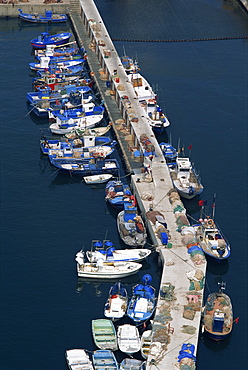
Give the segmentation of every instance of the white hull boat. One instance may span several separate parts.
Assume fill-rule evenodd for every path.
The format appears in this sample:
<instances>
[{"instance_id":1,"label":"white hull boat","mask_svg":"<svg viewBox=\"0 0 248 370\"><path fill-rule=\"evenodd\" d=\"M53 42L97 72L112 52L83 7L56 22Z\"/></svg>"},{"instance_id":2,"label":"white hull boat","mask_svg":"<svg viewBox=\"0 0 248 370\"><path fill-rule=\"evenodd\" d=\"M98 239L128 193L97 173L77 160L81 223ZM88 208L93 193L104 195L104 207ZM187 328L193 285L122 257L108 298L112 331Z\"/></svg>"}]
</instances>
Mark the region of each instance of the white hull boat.
<instances>
[{"instance_id":1,"label":"white hull boat","mask_svg":"<svg viewBox=\"0 0 248 370\"><path fill-rule=\"evenodd\" d=\"M117 279L132 275L138 272L142 268L141 264L134 262L121 262L105 263L101 260L97 261L97 263L85 262L84 259L84 254L82 250L76 254L77 270L78 277L92 278L101 279Z\"/></svg>"},{"instance_id":2,"label":"white hull boat","mask_svg":"<svg viewBox=\"0 0 248 370\"><path fill-rule=\"evenodd\" d=\"M72 349L66 351L66 359L68 366L70 370L94 370L91 360L90 360L88 355L84 349Z\"/></svg>"},{"instance_id":3,"label":"white hull boat","mask_svg":"<svg viewBox=\"0 0 248 370\"><path fill-rule=\"evenodd\" d=\"M113 176L112 174L98 174L100 175L96 175L86 176L83 178L86 184L90 185L91 184L99 184L104 183L110 180Z\"/></svg>"},{"instance_id":4,"label":"white hull boat","mask_svg":"<svg viewBox=\"0 0 248 370\"><path fill-rule=\"evenodd\" d=\"M127 307L128 301L128 295L126 290L123 286L121 282L117 282L110 288L108 298L105 304L104 311L104 316L113 321L115 321L121 318L125 315Z\"/></svg>"},{"instance_id":5,"label":"white hull boat","mask_svg":"<svg viewBox=\"0 0 248 370\"><path fill-rule=\"evenodd\" d=\"M124 324L124 325L119 326L117 332L118 345L120 350L121 351L130 355L139 351L141 347L141 342L138 329L136 326L128 324Z\"/></svg>"},{"instance_id":6,"label":"white hull boat","mask_svg":"<svg viewBox=\"0 0 248 370\"><path fill-rule=\"evenodd\" d=\"M143 248L135 249L120 249L116 250L114 247L110 247L110 248L106 250L89 251L85 252L87 257L90 262L97 262L98 260L102 260L105 262L115 262L124 261L135 262L139 262L143 260L149 256L151 252L149 249L141 249Z\"/></svg>"},{"instance_id":7,"label":"white hull boat","mask_svg":"<svg viewBox=\"0 0 248 370\"><path fill-rule=\"evenodd\" d=\"M128 74L128 78L132 85L135 93L139 101L145 100L148 99L156 99L156 95L153 91L152 88L146 79L139 73L130 73L132 74Z\"/></svg>"}]
</instances>

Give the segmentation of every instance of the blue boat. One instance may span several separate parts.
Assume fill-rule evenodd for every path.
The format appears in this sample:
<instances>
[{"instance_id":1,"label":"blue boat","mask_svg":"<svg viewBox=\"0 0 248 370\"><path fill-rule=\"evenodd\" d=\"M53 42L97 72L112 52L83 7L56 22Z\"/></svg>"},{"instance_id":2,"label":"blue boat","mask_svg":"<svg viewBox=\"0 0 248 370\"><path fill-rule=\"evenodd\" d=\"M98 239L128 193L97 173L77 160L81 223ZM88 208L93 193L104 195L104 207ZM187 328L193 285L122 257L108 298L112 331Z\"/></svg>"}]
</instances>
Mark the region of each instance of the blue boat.
<instances>
[{"instance_id":1,"label":"blue boat","mask_svg":"<svg viewBox=\"0 0 248 370\"><path fill-rule=\"evenodd\" d=\"M168 166L174 164L176 167L176 163L175 161L178 155L178 153L176 149L169 143L161 142L159 145L163 153L165 159Z\"/></svg>"},{"instance_id":2,"label":"blue boat","mask_svg":"<svg viewBox=\"0 0 248 370\"><path fill-rule=\"evenodd\" d=\"M105 189L105 197L106 201L115 207L120 210L124 210L124 204L132 204L135 202L135 198L132 194L130 188L128 184L124 184L121 180L111 180L106 184Z\"/></svg>"},{"instance_id":3,"label":"blue boat","mask_svg":"<svg viewBox=\"0 0 248 370\"><path fill-rule=\"evenodd\" d=\"M26 94L27 101L34 107L30 110L39 117L48 117L48 109L56 110L60 109L77 108L93 100L93 96L89 94L91 90L88 86L82 86L68 85L62 90L55 90L53 91L50 89L44 91L32 92Z\"/></svg>"},{"instance_id":4,"label":"blue boat","mask_svg":"<svg viewBox=\"0 0 248 370\"><path fill-rule=\"evenodd\" d=\"M119 370L119 366L114 354L111 350L96 350L95 352L94 350L92 357L94 368L96 370L105 370L109 369L114 370Z\"/></svg>"},{"instance_id":5,"label":"blue boat","mask_svg":"<svg viewBox=\"0 0 248 370\"><path fill-rule=\"evenodd\" d=\"M35 58L39 60L40 56L49 56L50 58L63 57L70 57L79 54L84 55L86 52L84 48L79 48L77 45L76 41L73 41L64 46L48 45L47 45L45 49L36 49L35 52Z\"/></svg>"},{"instance_id":6,"label":"blue boat","mask_svg":"<svg viewBox=\"0 0 248 370\"><path fill-rule=\"evenodd\" d=\"M44 76L34 77L32 83L33 81L33 87L34 91L58 90L62 90L67 86L72 84L75 86L87 86L92 87L93 84L91 80L82 76L78 75L72 75L59 77L54 73L46 73L48 74L44 74Z\"/></svg>"},{"instance_id":7,"label":"blue boat","mask_svg":"<svg viewBox=\"0 0 248 370\"><path fill-rule=\"evenodd\" d=\"M66 14L55 14L50 10L45 11L45 15L40 15L36 13L32 13L28 14L29 13L23 13L22 9L18 9L19 13L19 18L22 20L34 23L57 23L66 22L67 20L68 19Z\"/></svg>"},{"instance_id":8,"label":"blue boat","mask_svg":"<svg viewBox=\"0 0 248 370\"><path fill-rule=\"evenodd\" d=\"M66 149L75 149L82 148L86 153L89 148L95 148L100 147L104 145L113 147L116 143L116 141L112 141L111 138L102 136L101 137L91 136L86 136L79 139L80 138L74 139L68 139L64 138L58 139L47 139L47 138L43 136L40 140L40 147L43 154L48 155L50 151L51 150L56 151L62 151Z\"/></svg>"},{"instance_id":9,"label":"blue boat","mask_svg":"<svg viewBox=\"0 0 248 370\"><path fill-rule=\"evenodd\" d=\"M33 48L38 49L42 49L46 48L47 45L62 45L68 42L72 34L68 32L64 33L54 34L56 35L50 35L50 34L46 32L42 32L38 37L31 40L31 44Z\"/></svg>"},{"instance_id":10,"label":"blue boat","mask_svg":"<svg viewBox=\"0 0 248 370\"><path fill-rule=\"evenodd\" d=\"M86 59L68 60L59 60L57 61L53 59L52 60L47 56L48 57L42 56L39 63L33 62L29 63L29 66L31 70L38 72L44 72L50 69L52 71L59 71L60 74L62 70L72 69L70 68L75 67L81 65L85 63Z\"/></svg>"},{"instance_id":11,"label":"blue boat","mask_svg":"<svg viewBox=\"0 0 248 370\"><path fill-rule=\"evenodd\" d=\"M156 299L155 292L156 292L155 288L148 284L152 281L152 277L148 274L145 274L142 279L143 284L138 284L133 287L133 294L128 306L127 313L128 317L132 320L137 324L141 323L150 319L154 312L156 305Z\"/></svg>"},{"instance_id":12,"label":"blue boat","mask_svg":"<svg viewBox=\"0 0 248 370\"><path fill-rule=\"evenodd\" d=\"M81 158L65 157L61 158L54 155L48 155L51 164L55 167L62 173L73 175L82 176L82 177L91 175L106 174L111 174L114 176L119 176L120 166L117 160L115 159L90 158Z\"/></svg>"}]
</instances>

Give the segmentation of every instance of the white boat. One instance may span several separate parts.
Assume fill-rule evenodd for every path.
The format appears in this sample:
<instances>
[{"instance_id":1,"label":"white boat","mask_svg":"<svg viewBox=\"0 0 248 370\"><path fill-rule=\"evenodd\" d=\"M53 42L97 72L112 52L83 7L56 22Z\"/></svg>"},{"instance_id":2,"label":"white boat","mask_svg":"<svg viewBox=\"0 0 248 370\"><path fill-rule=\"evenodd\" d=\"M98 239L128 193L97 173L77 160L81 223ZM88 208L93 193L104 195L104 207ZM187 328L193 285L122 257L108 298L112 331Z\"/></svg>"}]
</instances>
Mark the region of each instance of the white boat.
<instances>
[{"instance_id":1,"label":"white boat","mask_svg":"<svg viewBox=\"0 0 248 370\"><path fill-rule=\"evenodd\" d=\"M141 337L141 354L144 359L147 359L148 355L149 355L150 347L152 343L152 330L147 330L145 331L144 331Z\"/></svg>"},{"instance_id":2,"label":"white boat","mask_svg":"<svg viewBox=\"0 0 248 370\"><path fill-rule=\"evenodd\" d=\"M84 180L86 184L99 184L104 183L110 180L113 176L112 174L101 174L97 175L86 176L82 179Z\"/></svg>"},{"instance_id":3,"label":"white boat","mask_svg":"<svg viewBox=\"0 0 248 370\"><path fill-rule=\"evenodd\" d=\"M84 261L84 253L85 252L81 251L76 254L77 270L78 277L92 278L103 279L117 279L132 275L138 272L142 268L141 264L134 262L118 262L104 263L103 260L99 260L95 263L87 262Z\"/></svg>"},{"instance_id":4,"label":"white boat","mask_svg":"<svg viewBox=\"0 0 248 370\"><path fill-rule=\"evenodd\" d=\"M152 88L146 79L139 73L135 72L135 73L128 74L128 78L132 85L135 93L139 101L150 99L156 99L156 95L153 91Z\"/></svg>"},{"instance_id":5,"label":"white boat","mask_svg":"<svg viewBox=\"0 0 248 370\"><path fill-rule=\"evenodd\" d=\"M128 296L127 291L124 287L121 282L116 282L110 289L109 291L108 298L105 304L104 309L104 316L113 321L115 321L121 318L125 315L127 307L128 301Z\"/></svg>"},{"instance_id":6,"label":"white boat","mask_svg":"<svg viewBox=\"0 0 248 370\"><path fill-rule=\"evenodd\" d=\"M113 247L113 243L109 241L104 241L104 243L102 243L102 248L99 248L99 244L97 249L93 251L86 251L86 255L90 263L91 262L97 262L98 260L102 260L105 262L115 262L124 261L135 262L139 262L143 260L149 256L151 252L149 249L137 248L139 249L116 249ZM93 241L93 242L92 244L94 248L94 242L101 242L99 241Z\"/></svg>"},{"instance_id":7,"label":"white boat","mask_svg":"<svg viewBox=\"0 0 248 370\"><path fill-rule=\"evenodd\" d=\"M130 358L126 358L124 359L123 359L120 365L120 370L143 370L145 369L145 365L144 361L143 361L136 359Z\"/></svg>"},{"instance_id":8,"label":"white boat","mask_svg":"<svg viewBox=\"0 0 248 370\"><path fill-rule=\"evenodd\" d=\"M139 68L137 61L134 60L130 57L125 55L120 58L124 69L127 75L128 74L138 72Z\"/></svg>"},{"instance_id":9,"label":"white boat","mask_svg":"<svg viewBox=\"0 0 248 370\"><path fill-rule=\"evenodd\" d=\"M156 99L146 99L139 102L144 111L148 119L149 123L152 128L154 132L161 134L165 129L167 127L171 124L170 123L168 119L164 113L162 111L161 107L157 104Z\"/></svg>"},{"instance_id":10,"label":"white boat","mask_svg":"<svg viewBox=\"0 0 248 370\"><path fill-rule=\"evenodd\" d=\"M114 146L102 145L98 146L86 147L77 148L73 148L72 145L65 143L64 147L60 149L48 149L48 155L53 157L54 158L102 158L102 159L112 154L115 149Z\"/></svg>"},{"instance_id":11,"label":"white boat","mask_svg":"<svg viewBox=\"0 0 248 370\"><path fill-rule=\"evenodd\" d=\"M117 334L118 345L120 350L121 351L130 355L139 351L141 347L141 342L138 329L135 325L125 324L118 327Z\"/></svg>"},{"instance_id":12,"label":"white boat","mask_svg":"<svg viewBox=\"0 0 248 370\"><path fill-rule=\"evenodd\" d=\"M77 128L79 129L71 129L73 130L69 133L65 134L65 137L69 139L75 139L80 138L86 136L102 136L106 134L111 128L111 124L107 126L97 127L89 129Z\"/></svg>"},{"instance_id":13,"label":"white boat","mask_svg":"<svg viewBox=\"0 0 248 370\"><path fill-rule=\"evenodd\" d=\"M146 242L147 235L145 226L141 216L138 215L137 211L137 207L132 205L124 204L124 210L120 212L117 216L117 226L120 237L124 243L130 246L139 247L139 246L143 247Z\"/></svg>"},{"instance_id":14,"label":"white boat","mask_svg":"<svg viewBox=\"0 0 248 370\"><path fill-rule=\"evenodd\" d=\"M177 157L175 166L169 166L171 178L175 188L182 197L187 199L191 199L202 193L204 188L199 177L196 173L189 158L183 157Z\"/></svg>"},{"instance_id":15,"label":"white boat","mask_svg":"<svg viewBox=\"0 0 248 370\"><path fill-rule=\"evenodd\" d=\"M68 366L70 370L94 370L92 363L88 355L85 351L84 349L72 349L66 351L66 359Z\"/></svg>"}]
</instances>

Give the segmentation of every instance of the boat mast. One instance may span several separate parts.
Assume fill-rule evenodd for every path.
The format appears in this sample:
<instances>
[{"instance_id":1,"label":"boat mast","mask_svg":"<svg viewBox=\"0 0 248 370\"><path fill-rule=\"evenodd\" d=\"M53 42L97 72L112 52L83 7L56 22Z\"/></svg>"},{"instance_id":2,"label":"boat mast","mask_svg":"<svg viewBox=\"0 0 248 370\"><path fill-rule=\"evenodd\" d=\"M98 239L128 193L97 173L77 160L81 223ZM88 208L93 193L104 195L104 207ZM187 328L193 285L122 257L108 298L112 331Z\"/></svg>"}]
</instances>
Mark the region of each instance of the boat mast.
<instances>
[{"instance_id":1,"label":"boat mast","mask_svg":"<svg viewBox=\"0 0 248 370\"><path fill-rule=\"evenodd\" d=\"M215 192L213 197L212 212L212 218L214 221L215 213L215 206L216 198L216 194Z\"/></svg>"}]
</instances>

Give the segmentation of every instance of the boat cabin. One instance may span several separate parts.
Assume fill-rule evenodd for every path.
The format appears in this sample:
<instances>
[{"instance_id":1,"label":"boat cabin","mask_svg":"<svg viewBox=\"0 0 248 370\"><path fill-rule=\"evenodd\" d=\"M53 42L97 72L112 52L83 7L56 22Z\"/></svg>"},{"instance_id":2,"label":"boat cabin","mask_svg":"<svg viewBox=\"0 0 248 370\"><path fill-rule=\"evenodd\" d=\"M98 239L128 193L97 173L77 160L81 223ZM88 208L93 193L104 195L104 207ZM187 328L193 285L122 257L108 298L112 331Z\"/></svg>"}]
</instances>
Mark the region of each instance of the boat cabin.
<instances>
[{"instance_id":1,"label":"boat cabin","mask_svg":"<svg viewBox=\"0 0 248 370\"><path fill-rule=\"evenodd\" d=\"M132 222L137 215L137 207L133 206L134 205L124 204L124 220L125 222L129 222L131 220Z\"/></svg>"}]
</instances>

